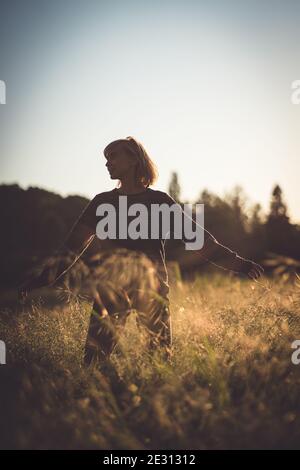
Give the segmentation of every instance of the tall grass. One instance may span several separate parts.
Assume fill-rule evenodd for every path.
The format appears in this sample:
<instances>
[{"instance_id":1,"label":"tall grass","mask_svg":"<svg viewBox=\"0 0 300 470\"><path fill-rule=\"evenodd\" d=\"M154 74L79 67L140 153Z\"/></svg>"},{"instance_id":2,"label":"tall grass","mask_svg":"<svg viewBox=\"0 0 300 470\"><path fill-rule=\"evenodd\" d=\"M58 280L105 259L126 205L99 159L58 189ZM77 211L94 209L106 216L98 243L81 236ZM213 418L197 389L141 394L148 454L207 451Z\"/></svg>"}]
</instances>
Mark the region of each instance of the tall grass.
<instances>
[{"instance_id":1,"label":"tall grass","mask_svg":"<svg viewBox=\"0 0 300 470\"><path fill-rule=\"evenodd\" d=\"M0 319L0 339L7 341L7 365L0 366L1 382L1 401L3 405L1 448L22 448L167 449L300 448L300 367L291 363L291 343L300 337L300 288L297 282L265 278L257 282L224 275L219 273L199 277L189 282L174 281L170 294L173 329L173 355L170 362L165 362L159 349L152 354L145 346L145 333L137 328L133 311L121 336L119 346L108 361L100 367L85 369L83 365L83 350L91 309L90 303L74 299L69 305L49 309L39 302L27 311L12 313L9 309L2 312Z\"/></svg>"}]
</instances>

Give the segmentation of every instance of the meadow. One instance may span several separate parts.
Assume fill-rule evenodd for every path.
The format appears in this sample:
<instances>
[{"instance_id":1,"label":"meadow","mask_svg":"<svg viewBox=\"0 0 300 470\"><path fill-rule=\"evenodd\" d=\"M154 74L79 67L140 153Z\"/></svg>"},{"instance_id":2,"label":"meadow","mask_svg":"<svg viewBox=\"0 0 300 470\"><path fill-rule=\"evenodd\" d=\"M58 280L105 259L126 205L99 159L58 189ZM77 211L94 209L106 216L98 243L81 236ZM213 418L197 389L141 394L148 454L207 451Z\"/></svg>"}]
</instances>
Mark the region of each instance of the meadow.
<instances>
[{"instance_id":1,"label":"meadow","mask_svg":"<svg viewBox=\"0 0 300 470\"><path fill-rule=\"evenodd\" d=\"M145 347L145 337L137 328L133 311L121 336L119 346L106 363L86 369L83 365L83 350L92 305L80 298L73 299L69 304L54 308L44 305L42 299L29 308L15 312L2 308L0 319L0 339L5 340L7 348L7 364L0 366L1 381L0 396L2 408L1 425L1 448L33 449L256 449L260 448L277 449L300 448L300 367L291 362L292 342L300 337L300 284L298 278L271 277L263 276L258 282L218 272L212 272L189 281L172 278L170 295L173 332L173 355L170 362L165 362L159 349L151 354Z\"/></svg>"}]
</instances>

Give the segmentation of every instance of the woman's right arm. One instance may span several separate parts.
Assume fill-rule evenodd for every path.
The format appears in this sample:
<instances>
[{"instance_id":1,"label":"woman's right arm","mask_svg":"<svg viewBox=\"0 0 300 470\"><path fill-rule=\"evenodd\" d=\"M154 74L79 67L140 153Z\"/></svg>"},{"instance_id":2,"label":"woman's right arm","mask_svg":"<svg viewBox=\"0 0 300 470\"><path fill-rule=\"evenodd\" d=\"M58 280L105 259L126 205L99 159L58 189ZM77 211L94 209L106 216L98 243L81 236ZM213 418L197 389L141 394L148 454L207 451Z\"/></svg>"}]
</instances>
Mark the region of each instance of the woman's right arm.
<instances>
[{"instance_id":1,"label":"woman's right arm","mask_svg":"<svg viewBox=\"0 0 300 470\"><path fill-rule=\"evenodd\" d=\"M55 252L55 258L57 258L57 263L55 267L52 263L39 267L39 273L29 275L18 287L19 300L23 300L31 290L53 284L62 274L66 274L79 258L84 251L92 242L95 237L96 215L97 200L96 202L96 195L88 204L75 222L60 248ZM68 259L68 263L66 265L66 259Z\"/></svg>"},{"instance_id":2,"label":"woman's right arm","mask_svg":"<svg viewBox=\"0 0 300 470\"><path fill-rule=\"evenodd\" d=\"M79 254L92 240L96 235L96 209L98 205L98 195L96 195L87 205L82 212L76 221L68 234L59 251L70 251Z\"/></svg>"}]
</instances>

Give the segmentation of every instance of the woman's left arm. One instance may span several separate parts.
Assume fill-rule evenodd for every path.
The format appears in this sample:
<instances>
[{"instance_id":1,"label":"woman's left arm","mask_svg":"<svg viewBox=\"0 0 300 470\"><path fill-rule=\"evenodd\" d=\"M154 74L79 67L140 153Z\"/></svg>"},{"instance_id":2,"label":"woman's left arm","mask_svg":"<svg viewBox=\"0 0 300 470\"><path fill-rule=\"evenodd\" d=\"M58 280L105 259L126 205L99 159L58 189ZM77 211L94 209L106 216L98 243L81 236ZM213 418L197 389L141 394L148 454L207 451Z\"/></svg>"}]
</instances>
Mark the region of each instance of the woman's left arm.
<instances>
[{"instance_id":1,"label":"woman's left arm","mask_svg":"<svg viewBox=\"0 0 300 470\"><path fill-rule=\"evenodd\" d=\"M166 194L166 201L169 205L176 204L180 207L183 215L192 220L194 225L204 232L204 242L202 248L194 250L186 250L185 245L186 241L184 238L181 240L171 238L175 231L171 229L170 238L166 240L171 241L171 250L173 247L173 255L182 267L186 267L197 264L202 261L207 261L223 269L245 274L252 279L257 279L264 271L263 267L253 261L244 258L240 256L234 251L220 243L211 233L190 217L172 197ZM213 262L220 259L220 263Z\"/></svg>"}]
</instances>

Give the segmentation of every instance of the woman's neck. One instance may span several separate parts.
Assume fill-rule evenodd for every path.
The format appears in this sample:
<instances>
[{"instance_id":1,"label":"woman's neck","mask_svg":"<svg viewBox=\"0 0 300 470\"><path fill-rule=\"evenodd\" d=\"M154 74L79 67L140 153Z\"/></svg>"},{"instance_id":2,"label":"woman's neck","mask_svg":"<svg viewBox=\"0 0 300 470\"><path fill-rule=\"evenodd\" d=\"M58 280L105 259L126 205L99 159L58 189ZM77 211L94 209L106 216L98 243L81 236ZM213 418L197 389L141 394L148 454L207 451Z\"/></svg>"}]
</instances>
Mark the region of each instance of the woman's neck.
<instances>
[{"instance_id":1,"label":"woman's neck","mask_svg":"<svg viewBox=\"0 0 300 470\"><path fill-rule=\"evenodd\" d=\"M117 189L118 192L124 194L135 194L144 192L147 188L142 184L141 183L137 184L132 182L127 182L123 181L125 182L121 182L121 186L118 188Z\"/></svg>"}]
</instances>

